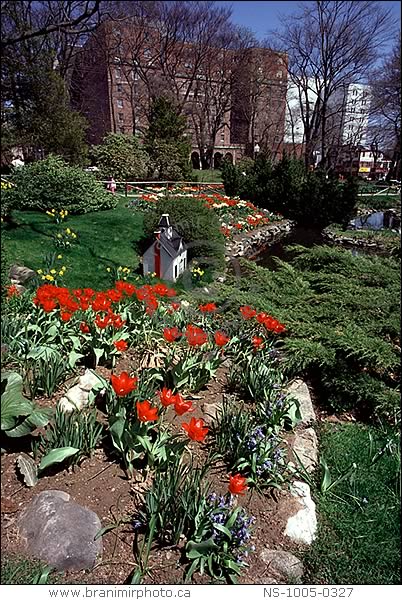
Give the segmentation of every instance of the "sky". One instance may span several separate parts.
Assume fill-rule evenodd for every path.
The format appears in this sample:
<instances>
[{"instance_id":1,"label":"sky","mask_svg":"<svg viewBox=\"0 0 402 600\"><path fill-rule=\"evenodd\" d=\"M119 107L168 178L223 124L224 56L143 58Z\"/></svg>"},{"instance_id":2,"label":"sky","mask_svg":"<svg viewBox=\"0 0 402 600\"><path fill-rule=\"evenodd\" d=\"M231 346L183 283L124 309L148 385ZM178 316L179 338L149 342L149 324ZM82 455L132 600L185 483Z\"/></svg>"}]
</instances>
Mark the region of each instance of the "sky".
<instances>
[{"instance_id":1,"label":"sky","mask_svg":"<svg viewBox=\"0 0 402 600\"><path fill-rule=\"evenodd\" d=\"M258 39L264 39L270 30L275 29L280 27L280 22L278 18L280 14L290 14L297 11L300 1L283 0L284 1L268 1L262 0L258 1L252 0L232 0L230 1L219 1L215 4L232 7L232 21L240 25L248 27L254 31ZM401 1L389 0L378 2L392 10L393 15L395 15L395 24L400 23Z\"/></svg>"}]
</instances>

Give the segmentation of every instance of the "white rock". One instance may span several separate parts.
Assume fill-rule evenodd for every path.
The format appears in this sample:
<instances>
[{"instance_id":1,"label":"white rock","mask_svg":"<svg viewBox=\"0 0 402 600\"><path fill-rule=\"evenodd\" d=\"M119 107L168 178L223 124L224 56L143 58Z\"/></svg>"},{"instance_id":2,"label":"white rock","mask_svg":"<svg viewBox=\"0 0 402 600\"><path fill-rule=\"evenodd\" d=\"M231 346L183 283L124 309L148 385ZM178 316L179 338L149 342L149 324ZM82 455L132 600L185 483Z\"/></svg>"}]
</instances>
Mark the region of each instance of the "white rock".
<instances>
[{"instance_id":1,"label":"white rock","mask_svg":"<svg viewBox=\"0 0 402 600\"><path fill-rule=\"evenodd\" d=\"M300 407L300 411L303 424L307 424L311 422L316 420L312 402L308 387L301 379L297 379L287 388L286 392L291 396L298 400Z\"/></svg>"},{"instance_id":2,"label":"white rock","mask_svg":"<svg viewBox=\"0 0 402 600\"><path fill-rule=\"evenodd\" d=\"M78 384L68 390L64 396L60 400L58 404L59 408L64 412L71 412L74 410L81 410L83 407L88 405L89 391L82 390Z\"/></svg>"},{"instance_id":3,"label":"white rock","mask_svg":"<svg viewBox=\"0 0 402 600\"><path fill-rule=\"evenodd\" d=\"M305 469L309 472L313 471L318 463L318 442L316 434L313 428L308 428L304 430L295 430L295 438L293 444L293 450L297 455Z\"/></svg>"},{"instance_id":4,"label":"white rock","mask_svg":"<svg viewBox=\"0 0 402 600\"><path fill-rule=\"evenodd\" d=\"M291 493L297 500L300 506L300 510L288 519L284 534L295 541L309 545L313 542L316 536L317 525L316 510L315 504L311 497L310 488L307 483L296 481L292 485Z\"/></svg>"},{"instance_id":5,"label":"white rock","mask_svg":"<svg viewBox=\"0 0 402 600\"><path fill-rule=\"evenodd\" d=\"M84 374L85 375L80 376L80 377L77 384L82 390L89 391L100 381L97 375L92 371L88 369L87 368Z\"/></svg>"}]
</instances>

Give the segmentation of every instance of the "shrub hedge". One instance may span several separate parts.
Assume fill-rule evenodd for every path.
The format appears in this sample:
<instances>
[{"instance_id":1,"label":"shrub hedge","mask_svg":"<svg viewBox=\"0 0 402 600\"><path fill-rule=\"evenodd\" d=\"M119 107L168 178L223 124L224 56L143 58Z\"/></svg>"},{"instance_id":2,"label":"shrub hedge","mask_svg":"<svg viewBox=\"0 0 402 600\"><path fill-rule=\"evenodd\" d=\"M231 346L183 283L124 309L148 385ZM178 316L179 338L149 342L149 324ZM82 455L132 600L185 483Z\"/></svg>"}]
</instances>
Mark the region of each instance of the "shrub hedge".
<instances>
[{"instance_id":1,"label":"shrub hedge","mask_svg":"<svg viewBox=\"0 0 402 600\"><path fill-rule=\"evenodd\" d=\"M77 167L67 165L62 158L55 156L50 156L44 160L35 162L15 170L11 179L15 185L8 193L10 209L46 211L52 209L65 209L72 213L84 213L113 208L117 205L117 199L104 188L103 184L97 182L94 176Z\"/></svg>"}]
</instances>

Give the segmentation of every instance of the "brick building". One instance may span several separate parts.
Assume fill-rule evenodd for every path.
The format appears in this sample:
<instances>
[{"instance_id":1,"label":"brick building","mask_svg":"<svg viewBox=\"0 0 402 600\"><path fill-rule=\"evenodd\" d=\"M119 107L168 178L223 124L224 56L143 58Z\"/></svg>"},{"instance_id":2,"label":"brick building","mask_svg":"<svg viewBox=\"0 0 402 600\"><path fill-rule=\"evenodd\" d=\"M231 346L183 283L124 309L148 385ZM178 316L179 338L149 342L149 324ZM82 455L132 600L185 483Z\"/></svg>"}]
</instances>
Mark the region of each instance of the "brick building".
<instances>
[{"instance_id":1,"label":"brick building","mask_svg":"<svg viewBox=\"0 0 402 600\"><path fill-rule=\"evenodd\" d=\"M147 128L151 97L163 95L172 98L186 118L192 147L191 158L194 168L217 166L226 158L235 162L245 155L252 156L256 144L275 158L281 154L284 133L287 78L287 55L267 49L259 48L236 49L231 42L215 47L170 39L163 25L139 26L129 21L104 23L89 38L77 57L72 80L72 100L74 105L89 121L88 142L98 145L107 132L133 133L141 137Z\"/></svg>"}]
</instances>

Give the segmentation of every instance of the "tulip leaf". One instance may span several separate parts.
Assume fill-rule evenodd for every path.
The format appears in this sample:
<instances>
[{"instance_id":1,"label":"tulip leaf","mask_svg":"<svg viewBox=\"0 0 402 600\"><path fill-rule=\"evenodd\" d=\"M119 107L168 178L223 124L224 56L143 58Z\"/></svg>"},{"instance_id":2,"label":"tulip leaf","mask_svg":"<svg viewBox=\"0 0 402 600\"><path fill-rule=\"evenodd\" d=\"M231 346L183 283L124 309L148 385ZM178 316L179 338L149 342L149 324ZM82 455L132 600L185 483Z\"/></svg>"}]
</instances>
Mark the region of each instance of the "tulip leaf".
<instances>
[{"instance_id":1,"label":"tulip leaf","mask_svg":"<svg viewBox=\"0 0 402 600\"><path fill-rule=\"evenodd\" d=\"M217 546L211 536L207 540L200 542L189 541L186 546L186 554L187 558L191 559L198 558L208 555L211 550L218 547Z\"/></svg>"},{"instance_id":2,"label":"tulip leaf","mask_svg":"<svg viewBox=\"0 0 402 600\"><path fill-rule=\"evenodd\" d=\"M46 455L42 459L39 465L38 470L39 472L56 463L62 462L67 458L72 456L79 452L79 449L68 446L67 447L57 448L52 450Z\"/></svg>"},{"instance_id":3,"label":"tulip leaf","mask_svg":"<svg viewBox=\"0 0 402 600\"><path fill-rule=\"evenodd\" d=\"M68 363L70 368L72 369L75 367L77 360L78 360L84 356L82 353L76 352L76 350L74 349L72 350L71 350L68 356Z\"/></svg>"}]
</instances>

